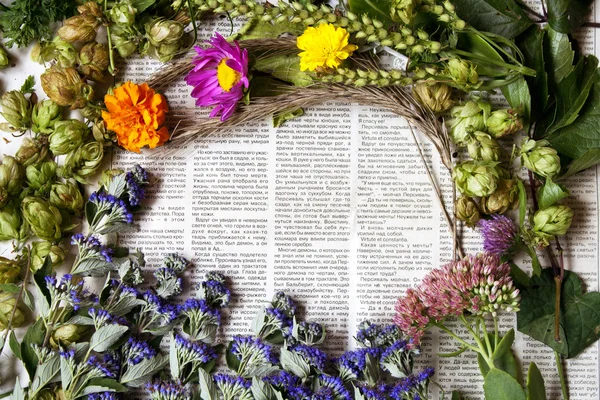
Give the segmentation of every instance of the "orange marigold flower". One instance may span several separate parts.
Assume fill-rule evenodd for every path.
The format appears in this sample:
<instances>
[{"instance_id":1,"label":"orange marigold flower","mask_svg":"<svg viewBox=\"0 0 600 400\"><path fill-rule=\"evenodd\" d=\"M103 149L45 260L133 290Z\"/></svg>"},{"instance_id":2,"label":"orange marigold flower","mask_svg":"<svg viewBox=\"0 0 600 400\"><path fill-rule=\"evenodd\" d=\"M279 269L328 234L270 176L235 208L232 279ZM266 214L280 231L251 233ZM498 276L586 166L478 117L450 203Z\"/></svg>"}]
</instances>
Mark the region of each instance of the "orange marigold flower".
<instances>
[{"instance_id":1,"label":"orange marigold flower","mask_svg":"<svg viewBox=\"0 0 600 400\"><path fill-rule=\"evenodd\" d=\"M169 109L166 100L162 95L157 93L146 84L137 85L132 82L127 82L115 89L112 95L107 94L104 99L108 112L103 111L102 115L107 129L115 132L118 140L118 144L129 151L138 152L145 146L152 148L162 145L169 139L168 128L164 126L166 113Z\"/></svg>"}]
</instances>

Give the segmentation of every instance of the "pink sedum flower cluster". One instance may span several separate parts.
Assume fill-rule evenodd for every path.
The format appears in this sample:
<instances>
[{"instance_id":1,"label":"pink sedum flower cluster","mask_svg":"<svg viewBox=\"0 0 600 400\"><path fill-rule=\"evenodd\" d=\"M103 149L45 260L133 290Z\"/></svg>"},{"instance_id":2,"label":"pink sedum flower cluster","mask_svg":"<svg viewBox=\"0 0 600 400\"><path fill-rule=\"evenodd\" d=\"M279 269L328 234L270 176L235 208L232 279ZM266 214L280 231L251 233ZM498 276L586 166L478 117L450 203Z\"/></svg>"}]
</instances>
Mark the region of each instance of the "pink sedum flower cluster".
<instances>
[{"instance_id":1,"label":"pink sedum flower cluster","mask_svg":"<svg viewBox=\"0 0 600 400\"><path fill-rule=\"evenodd\" d=\"M461 260L452 262L430 272L416 289L408 289L405 295L398 299L395 309L394 323L404 332L418 342L429 325L443 321L446 317L458 316L468 313L472 315L482 315L491 314L495 317L497 312L502 309L509 311L519 311L520 291L515 287L510 275L510 264L502 263L499 256L487 253L467 256Z\"/></svg>"}]
</instances>

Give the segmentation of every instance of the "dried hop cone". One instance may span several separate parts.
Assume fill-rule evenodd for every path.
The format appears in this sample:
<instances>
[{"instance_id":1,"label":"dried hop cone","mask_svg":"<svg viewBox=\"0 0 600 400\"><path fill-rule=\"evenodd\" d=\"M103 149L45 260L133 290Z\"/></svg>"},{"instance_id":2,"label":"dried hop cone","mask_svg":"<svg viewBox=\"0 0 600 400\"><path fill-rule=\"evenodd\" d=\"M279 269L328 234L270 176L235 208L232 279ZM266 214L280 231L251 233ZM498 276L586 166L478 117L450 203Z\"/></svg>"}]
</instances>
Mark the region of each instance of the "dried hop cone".
<instances>
[{"instance_id":1,"label":"dried hop cone","mask_svg":"<svg viewBox=\"0 0 600 400\"><path fill-rule=\"evenodd\" d=\"M33 61L40 64L44 64L55 60L57 65L63 68L73 67L77 62L77 51L73 45L57 36L51 41L43 41L36 43L31 52L30 56Z\"/></svg>"},{"instance_id":2,"label":"dried hop cone","mask_svg":"<svg viewBox=\"0 0 600 400\"><path fill-rule=\"evenodd\" d=\"M55 124L55 130L49 137L49 149L55 156L67 154L81 147L88 135L89 129L85 123L75 119L69 119L71 120L60 121Z\"/></svg>"},{"instance_id":3,"label":"dried hop cone","mask_svg":"<svg viewBox=\"0 0 600 400\"><path fill-rule=\"evenodd\" d=\"M452 90L449 86L442 83L436 83L432 84L425 82L416 84L413 88L413 93L416 99L422 104L427 107L432 111L436 113L441 113L451 108L454 103L452 99Z\"/></svg>"},{"instance_id":4,"label":"dried hop cone","mask_svg":"<svg viewBox=\"0 0 600 400\"><path fill-rule=\"evenodd\" d=\"M574 214L571 208L565 205L554 205L538 211L534 214L533 221L533 228L535 235L542 239L546 244L556 236L565 235L572 222L572 219Z\"/></svg>"},{"instance_id":5,"label":"dried hop cone","mask_svg":"<svg viewBox=\"0 0 600 400\"><path fill-rule=\"evenodd\" d=\"M65 250L58 246L46 241L41 242L33 242L32 244L30 258L30 269L35 272L43 266L47 257L49 256L52 267L54 268L60 265L64 260L66 256Z\"/></svg>"},{"instance_id":6,"label":"dried hop cone","mask_svg":"<svg viewBox=\"0 0 600 400\"><path fill-rule=\"evenodd\" d=\"M479 79L476 65L470 61L454 58L447 62L445 71L445 75L454 81L458 86L465 88L469 88L477 86Z\"/></svg>"},{"instance_id":7,"label":"dried hop cone","mask_svg":"<svg viewBox=\"0 0 600 400\"><path fill-rule=\"evenodd\" d=\"M77 214L81 213L83 206L83 198L80 191L76 185L70 182L66 182L64 183L57 183L52 185L49 198L51 204L61 209Z\"/></svg>"},{"instance_id":8,"label":"dried hop cone","mask_svg":"<svg viewBox=\"0 0 600 400\"><path fill-rule=\"evenodd\" d=\"M130 0L120 0L110 9L108 15L111 21L118 26L129 27L134 24L137 11Z\"/></svg>"},{"instance_id":9,"label":"dried hop cone","mask_svg":"<svg viewBox=\"0 0 600 400\"><path fill-rule=\"evenodd\" d=\"M32 131L36 133L51 134L54 129L54 124L62 119L61 107L53 101L48 99L37 103L33 108L32 115Z\"/></svg>"},{"instance_id":10,"label":"dried hop cone","mask_svg":"<svg viewBox=\"0 0 600 400\"><path fill-rule=\"evenodd\" d=\"M417 13L417 10L421 2L418 0L392 0L391 6L390 13L394 21L402 21L405 25L410 25L412 21L415 17Z\"/></svg>"},{"instance_id":11,"label":"dried hop cone","mask_svg":"<svg viewBox=\"0 0 600 400\"><path fill-rule=\"evenodd\" d=\"M24 180L25 173L24 169L17 161L14 157L8 156L4 156L0 165L0 187L5 188L8 194L14 195L18 195L21 191Z\"/></svg>"},{"instance_id":12,"label":"dried hop cone","mask_svg":"<svg viewBox=\"0 0 600 400\"><path fill-rule=\"evenodd\" d=\"M88 42L94 40L96 36L97 30L100 25L103 12L100 6L94 1L89 1L78 7L79 15L74 16L64 21L63 26L59 29L57 33L60 38L69 42L77 42L75 41Z\"/></svg>"},{"instance_id":13,"label":"dried hop cone","mask_svg":"<svg viewBox=\"0 0 600 400\"><path fill-rule=\"evenodd\" d=\"M1 46L0 47L0 69L6 68L9 64L10 63L8 54L5 49Z\"/></svg>"},{"instance_id":14,"label":"dried hop cone","mask_svg":"<svg viewBox=\"0 0 600 400\"><path fill-rule=\"evenodd\" d=\"M146 31L147 31L150 44L154 47L157 57L161 62L165 62L171 59L181 50L183 43L184 28L183 24L177 21L164 19L165 18L157 18L146 25Z\"/></svg>"},{"instance_id":15,"label":"dried hop cone","mask_svg":"<svg viewBox=\"0 0 600 400\"><path fill-rule=\"evenodd\" d=\"M88 183L87 178L94 174L101 165L104 154L104 147L102 143L95 141L93 141L86 144L67 156L62 175L64 177L71 177L83 184Z\"/></svg>"},{"instance_id":16,"label":"dried hop cone","mask_svg":"<svg viewBox=\"0 0 600 400\"><path fill-rule=\"evenodd\" d=\"M79 55L80 63L80 71L87 77L96 81L104 81L104 73L107 69L109 64L109 53L107 44L102 44L95 42L91 42L82 47Z\"/></svg>"},{"instance_id":17,"label":"dried hop cone","mask_svg":"<svg viewBox=\"0 0 600 400\"><path fill-rule=\"evenodd\" d=\"M20 209L17 207L9 203L0 209L0 240L16 240L20 241L26 239L29 233L29 224L22 218Z\"/></svg>"},{"instance_id":18,"label":"dried hop cone","mask_svg":"<svg viewBox=\"0 0 600 400\"><path fill-rule=\"evenodd\" d=\"M21 267L17 261L9 259L0 256L0 284L7 284L15 282L20 275Z\"/></svg>"},{"instance_id":19,"label":"dried hop cone","mask_svg":"<svg viewBox=\"0 0 600 400\"><path fill-rule=\"evenodd\" d=\"M138 47L135 40L135 33L131 29L117 25L111 29L111 39L114 47L118 52L121 57L126 58L133 54L137 49Z\"/></svg>"},{"instance_id":20,"label":"dried hop cone","mask_svg":"<svg viewBox=\"0 0 600 400\"><path fill-rule=\"evenodd\" d=\"M39 198L29 196L24 198L21 207L25 219L29 224L31 229L35 235L42 239L53 242L61 238L62 232L60 226L62 222L62 217L58 209L44 200Z\"/></svg>"},{"instance_id":21,"label":"dried hop cone","mask_svg":"<svg viewBox=\"0 0 600 400\"><path fill-rule=\"evenodd\" d=\"M501 154L501 147L498 142L485 132L476 131L471 134L471 138L467 144L468 155L475 160L492 161L499 161Z\"/></svg>"},{"instance_id":22,"label":"dried hop cone","mask_svg":"<svg viewBox=\"0 0 600 400\"><path fill-rule=\"evenodd\" d=\"M30 127L31 123L32 106L30 101L26 99L23 93L17 90L13 90L5 93L0 100L0 105L2 106L2 110L1 114L7 122L7 124L0 124L0 129L10 132L27 130Z\"/></svg>"},{"instance_id":23,"label":"dried hop cone","mask_svg":"<svg viewBox=\"0 0 600 400\"><path fill-rule=\"evenodd\" d=\"M495 138L500 138L515 133L523 128L523 122L513 110L507 109L509 110L494 110L486 122L487 132Z\"/></svg>"},{"instance_id":24,"label":"dried hop cone","mask_svg":"<svg viewBox=\"0 0 600 400\"><path fill-rule=\"evenodd\" d=\"M86 106L89 101L93 100L94 94L93 88L82 80L78 72L73 68L61 68L55 65L44 72L41 76L41 82L43 90L48 96L52 100L57 104L61 106L68 106L72 109L82 108Z\"/></svg>"},{"instance_id":25,"label":"dried hop cone","mask_svg":"<svg viewBox=\"0 0 600 400\"><path fill-rule=\"evenodd\" d=\"M532 139L524 138L521 147L521 157L522 165L526 167L529 170L543 177L553 177L558 174L561 168L560 159L556 150L550 146L549 142L545 140L536 141Z\"/></svg>"},{"instance_id":26,"label":"dried hop cone","mask_svg":"<svg viewBox=\"0 0 600 400\"><path fill-rule=\"evenodd\" d=\"M6 320L0 318L0 331L7 329L10 316L13 314L13 310L15 309L11 324L12 327L19 327L25 322L25 317L23 313L17 305L16 300L12 295L5 293L0 292L0 313L6 316L8 316Z\"/></svg>"},{"instance_id":27,"label":"dried hop cone","mask_svg":"<svg viewBox=\"0 0 600 400\"><path fill-rule=\"evenodd\" d=\"M84 325L64 324L59 327L53 331L50 337L50 343L52 347L69 346L73 343L75 343L82 339L89 329L89 327Z\"/></svg>"},{"instance_id":28,"label":"dried hop cone","mask_svg":"<svg viewBox=\"0 0 600 400\"><path fill-rule=\"evenodd\" d=\"M480 203L481 211L486 214L503 214L509 210L514 209L518 206L519 198L518 200L519 191L517 183L517 178L513 178L511 179L502 179L498 182L498 186L495 192L489 196L482 198Z\"/></svg>"},{"instance_id":29,"label":"dried hop cone","mask_svg":"<svg viewBox=\"0 0 600 400\"><path fill-rule=\"evenodd\" d=\"M23 166L26 167L35 163L42 161L46 158L48 151L48 145L46 137L42 137L40 138L24 138L20 146L15 155L15 159Z\"/></svg>"},{"instance_id":30,"label":"dried hop cone","mask_svg":"<svg viewBox=\"0 0 600 400\"><path fill-rule=\"evenodd\" d=\"M461 196L457 199L456 206L456 217L470 227L474 227L480 219L481 217L477 203L474 200L467 196Z\"/></svg>"},{"instance_id":31,"label":"dried hop cone","mask_svg":"<svg viewBox=\"0 0 600 400\"><path fill-rule=\"evenodd\" d=\"M491 112L491 104L483 101L468 101L463 105L452 108L451 113L452 118L449 122L449 131L452 141L459 146L466 146L472 138L471 133L478 131L484 131L486 127L486 122Z\"/></svg>"},{"instance_id":32,"label":"dried hop cone","mask_svg":"<svg viewBox=\"0 0 600 400\"><path fill-rule=\"evenodd\" d=\"M456 165L453 171L453 178L460 192L471 197L483 197L488 196L495 192L499 179L499 172L496 167L498 163L486 161L468 161Z\"/></svg>"},{"instance_id":33,"label":"dried hop cone","mask_svg":"<svg viewBox=\"0 0 600 400\"><path fill-rule=\"evenodd\" d=\"M39 189L48 184L54 181L56 174L57 165L54 161L50 160L51 161L42 162L30 165L26 169L26 175L27 181L29 186L35 189Z\"/></svg>"}]
</instances>

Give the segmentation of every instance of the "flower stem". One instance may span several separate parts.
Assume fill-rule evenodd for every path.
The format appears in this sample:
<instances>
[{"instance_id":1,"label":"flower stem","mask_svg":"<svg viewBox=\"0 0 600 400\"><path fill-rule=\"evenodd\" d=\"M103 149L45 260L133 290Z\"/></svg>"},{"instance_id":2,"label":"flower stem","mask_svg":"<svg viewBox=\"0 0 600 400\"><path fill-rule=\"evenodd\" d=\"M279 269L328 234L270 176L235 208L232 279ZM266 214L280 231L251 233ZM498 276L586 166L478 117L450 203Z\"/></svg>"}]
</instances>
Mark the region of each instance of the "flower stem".
<instances>
[{"instance_id":1,"label":"flower stem","mask_svg":"<svg viewBox=\"0 0 600 400\"><path fill-rule=\"evenodd\" d=\"M524 75L532 76L536 76L536 71L530 68L520 65L520 66L498 61L494 61L488 57L481 56L473 53L456 49L453 49L453 52L459 55L465 56L477 60L482 61L505 68L512 71L518 72Z\"/></svg>"},{"instance_id":2,"label":"flower stem","mask_svg":"<svg viewBox=\"0 0 600 400\"><path fill-rule=\"evenodd\" d=\"M497 320L496 316L492 315L493 319L494 327L494 348L496 348L498 347L499 337L498 318Z\"/></svg>"},{"instance_id":3,"label":"flower stem","mask_svg":"<svg viewBox=\"0 0 600 400\"><path fill-rule=\"evenodd\" d=\"M562 364L562 360L560 354L556 351L554 351L557 371L560 379L562 396L563 400L569 400L569 396L567 384Z\"/></svg>"},{"instance_id":4,"label":"flower stem","mask_svg":"<svg viewBox=\"0 0 600 400\"><path fill-rule=\"evenodd\" d=\"M479 323L481 323L483 334L488 351L488 354L491 355L493 354L493 349L491 345L491 343L489 339L489 333L488 333L485 321L482 317L479 321Z\"/></svg>"},{"instance_id":5,"label":"flower stem","mask_svg":"<svg viewBox=\"0 0 600 400\"><path fill-rule=\"evenodd\" d=\"M112 42L111 36L110 25L106 25L107 40L107 44L109 52L109 66L108 70L110 74L114 76L116 73L115 69L114 58ZM104 10L106 14L108 10L107 1L108 0L105 0L104 3Z\"/></svg>"},{"instance_id":6,"label":"flower stem","mask_svg":"<svg viewBox=\"0 0 600 400\"><path fill-rule=\"evenodd\" d=\"M490 368L495 368L494 364L490 357L491 357L492 352L488 350L481 340L481 339L474 331L472 326L462 314L460 317L460 319L463 324L472 336L479 348L474 351L478 352L482 356ZM484 335L487 336L487 331L483 331ZM476 326L479 327L479 321L476 322ZM481 319L480 317L476 317L478 320Z\"/></svg>"},{"instance_id":7,"label":"flower stem","mask_svg":"<svg viewBox=\"0 0 600 400\"><path fill-rule=\"evenodd\" d=\"M478 348L467 342L454 333L449 329L442 324L439 323L434 325L436 326L443 331L448 334L461 344L473 351L480 353L480 348Z\"/></svg>"}]
</instances>

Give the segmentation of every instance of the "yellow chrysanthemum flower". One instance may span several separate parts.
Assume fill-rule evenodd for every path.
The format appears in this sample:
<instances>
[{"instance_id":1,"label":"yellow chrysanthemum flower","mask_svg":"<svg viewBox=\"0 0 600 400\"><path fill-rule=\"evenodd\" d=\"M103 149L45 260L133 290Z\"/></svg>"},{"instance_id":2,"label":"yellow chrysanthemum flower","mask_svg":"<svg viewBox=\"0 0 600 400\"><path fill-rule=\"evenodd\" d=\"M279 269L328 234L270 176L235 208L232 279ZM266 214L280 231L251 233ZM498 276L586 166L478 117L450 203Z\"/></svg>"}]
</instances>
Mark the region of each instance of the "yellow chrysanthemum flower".
<instances>
[{"instance_id":1,"label":"yellow chrysanthemum flower","mask_svg":"<svg viewBox=\"0 0 600 400\"><path fill-rule=\"evenodd\" d=\"M335 26L331 24L322 24L315 27L308 27L301 36L297 37L297 47L304 51L299 54L300 58L300 69L303 71L314 71L320 68L335 68L339 66L343 60L347 59L358 47L356 45L348 43L349 37L349 33L343 28Z\"/></svg>"}]
</instances>

